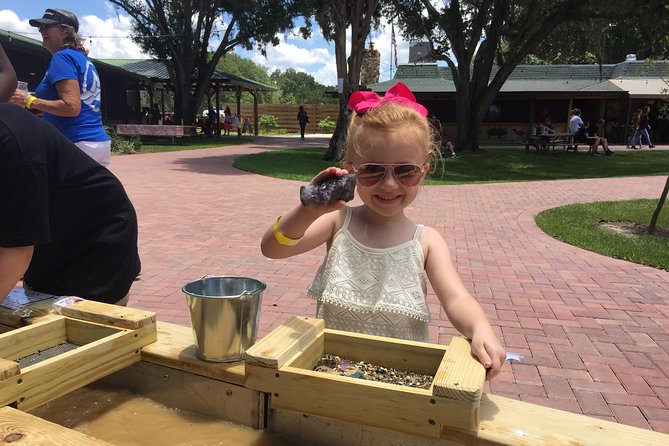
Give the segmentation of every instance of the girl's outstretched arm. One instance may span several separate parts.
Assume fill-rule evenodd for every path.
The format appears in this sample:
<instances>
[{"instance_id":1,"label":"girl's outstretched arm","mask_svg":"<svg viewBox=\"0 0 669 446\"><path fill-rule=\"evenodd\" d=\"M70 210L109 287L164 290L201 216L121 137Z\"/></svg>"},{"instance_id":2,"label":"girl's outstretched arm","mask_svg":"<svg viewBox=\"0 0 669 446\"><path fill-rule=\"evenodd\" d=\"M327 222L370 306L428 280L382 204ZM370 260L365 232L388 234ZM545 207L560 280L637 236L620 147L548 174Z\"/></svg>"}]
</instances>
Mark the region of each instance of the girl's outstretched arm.
<instances>
[{"instance_id":1,"label":"girl's outstretched arm","mask_svg":"<svg viewBox=\"0 0 669 446\"><path fill-rule=\"evenodd\" d=\"M340 201L333 205L313 207L307 207L300 204L281 216L279 220L274 222L266 231L261 242L261 250L264 256L277 259L291 257L311 250L331 240L343 219L343 215L340 211L345 205L344 201ZM348 173L347 170L331 167L320 172L311 182L315 183L330 176L342 176Z\"/></svg>"},{"instance_id":2,"label":"girl's outstretched arm","mask_svg":"<svg viewBox=\"0 0 669 446\"><path fill-rule=\"evenodd\" d=\"M499 373L505 360L505 350L495 334L484 312L479 304L466 289L459 276L452 261L448 247L442 236L434 228L425 227L421 239L421 244L426 255L425 262L425 268L427 276L449 319L455 328L471 340L472 351L487 370L486 379L491 379Z\"/></svg>"}]
</instances>

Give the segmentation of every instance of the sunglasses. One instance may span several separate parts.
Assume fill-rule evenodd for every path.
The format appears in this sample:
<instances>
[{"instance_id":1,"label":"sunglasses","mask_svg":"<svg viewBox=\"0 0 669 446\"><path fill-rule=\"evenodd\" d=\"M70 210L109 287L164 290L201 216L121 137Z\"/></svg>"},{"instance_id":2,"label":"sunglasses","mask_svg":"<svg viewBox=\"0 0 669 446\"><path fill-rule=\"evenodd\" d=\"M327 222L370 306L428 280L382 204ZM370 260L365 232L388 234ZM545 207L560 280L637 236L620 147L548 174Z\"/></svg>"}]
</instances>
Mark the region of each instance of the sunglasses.
<instances>
[{"instance_id":1,"label":"sunglasses","mask_svg":"<svg viewBox=\"0 0 669 446\"><path fill-rule=\"evenodd\" d=\"M358 174L357 179L358 183L362 186L372 186L378 183L384 179L389 169L391 170L394 177L398 182L407 187L413 187L418 185L424 172L425 167L421 167L415 164L385 164L367 163L359 166L356 170Z\"/></svg>"},{"instance_id":2,"label":"sunglasses","mask_svg":"<svg viewBox=\"0 0 669 446\"><path fill-rule=\"evenodd\" d=\"M64 28L68 28L69 27L68 25L60 24L43 24L38 26L38 31L47 30L56 27Z\"/></svg>"}]
</instances>

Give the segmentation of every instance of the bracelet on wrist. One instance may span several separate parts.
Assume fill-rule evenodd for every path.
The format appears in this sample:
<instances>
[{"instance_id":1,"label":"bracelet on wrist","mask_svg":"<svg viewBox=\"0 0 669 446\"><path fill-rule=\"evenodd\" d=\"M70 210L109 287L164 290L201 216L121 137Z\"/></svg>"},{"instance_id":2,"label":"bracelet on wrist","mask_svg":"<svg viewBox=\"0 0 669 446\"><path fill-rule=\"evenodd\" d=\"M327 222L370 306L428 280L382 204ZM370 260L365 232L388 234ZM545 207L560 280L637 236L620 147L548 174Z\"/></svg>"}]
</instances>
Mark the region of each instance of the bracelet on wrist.
<instances>
[{"instance_id":1,"label":"bracelet on wrist","mask_svg":"<svg viewBox=\"0 0 669 446\"><path fill-rule=\"evenodd\" d=\"M36 97L31 95L28 99L26 104L25 107L27 109L31 109L33 103L36 99Z\"/></svg>"},{"instance_id":2,"label":"bracelet on wrist","mask_svg":"<svg viewBox=\"0 0 669 446\"><path fill-rule=\"evenodd\" d=\"M295 246L300 241L302 237L296 239L290 238L285 235L281 233L278 227L281 216L279 216L274 223L273 228L273 234L277 242L282 245L287 246Z\"/></svg>"}]
</instances>

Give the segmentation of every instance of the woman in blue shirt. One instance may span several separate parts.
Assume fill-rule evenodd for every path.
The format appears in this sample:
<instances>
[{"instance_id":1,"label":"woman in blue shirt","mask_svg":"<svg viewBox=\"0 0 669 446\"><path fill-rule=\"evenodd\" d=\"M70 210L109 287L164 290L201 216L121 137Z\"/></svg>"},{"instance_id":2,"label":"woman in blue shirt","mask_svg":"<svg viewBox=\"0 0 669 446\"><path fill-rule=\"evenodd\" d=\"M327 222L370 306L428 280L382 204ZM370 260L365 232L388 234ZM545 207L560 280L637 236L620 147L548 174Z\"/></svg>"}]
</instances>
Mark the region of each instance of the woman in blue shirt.
<instances>
[{"instance_id":1,"label":"woman in blue shirt","mask_svg":"<svg viewBox=\"0 0 669 446\"><path fill-rule=\"evenodd\" d=\"M41 111L45 120L53 125L82 150L102 165L110 164L111 142L102 125L101 107L101 92L99 76L94 66L87 56L87 51L77 33L79 25L76 15L68 11L60 9L47 9L42 18L29 20L30 25L38 28L43 40L43 44L53 55L44 78L35 91L34 96L22 91L17 90L10 101L27 109Z\"/></svg>"}]
</instances>

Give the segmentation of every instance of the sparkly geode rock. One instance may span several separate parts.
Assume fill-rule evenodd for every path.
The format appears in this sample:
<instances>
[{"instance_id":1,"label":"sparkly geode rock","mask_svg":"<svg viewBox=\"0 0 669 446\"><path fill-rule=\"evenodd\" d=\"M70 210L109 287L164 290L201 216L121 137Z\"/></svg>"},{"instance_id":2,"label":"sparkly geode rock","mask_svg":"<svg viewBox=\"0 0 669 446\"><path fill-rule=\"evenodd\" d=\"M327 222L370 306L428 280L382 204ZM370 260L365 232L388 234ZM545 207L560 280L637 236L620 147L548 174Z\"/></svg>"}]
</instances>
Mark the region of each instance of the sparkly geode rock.
<instances>
[{"instance_id":1,"label":"sparkly geode rock","mask_svg":"<svg viewBox=\"0 0 669 446\"><path fill-rule=\"evenodd\" d=\"M331 205L341 200L347 202L353 199L356 180L356 174L347 174L340 177L336 176L329 177L318 183L306 186L301 186L300 191L300 199L303 205L313 207Z\"/></svg>"}]
</instances>

